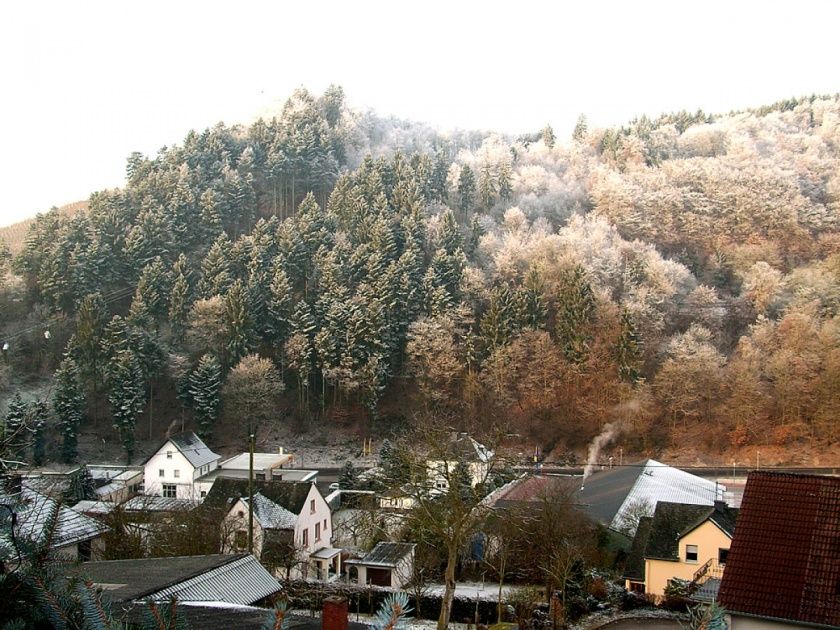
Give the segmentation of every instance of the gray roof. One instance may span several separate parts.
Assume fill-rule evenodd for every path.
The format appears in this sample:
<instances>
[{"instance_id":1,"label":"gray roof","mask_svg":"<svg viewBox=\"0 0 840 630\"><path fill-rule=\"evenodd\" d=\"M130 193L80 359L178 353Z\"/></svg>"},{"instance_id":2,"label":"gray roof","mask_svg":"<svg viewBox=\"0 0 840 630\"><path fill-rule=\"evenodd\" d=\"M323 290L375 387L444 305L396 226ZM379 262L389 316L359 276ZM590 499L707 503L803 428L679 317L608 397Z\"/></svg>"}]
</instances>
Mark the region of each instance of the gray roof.
<instances>
[{"instance_id":1,"label":"gray roof","mask_svg":"<svg viewBox=\"0 0 840 630\"><path fill-rule=\"evenodd\" d=\"M188 627L204 630L228 630L232 628L239 630L260 630L265 627L266 620L272 609L236 605L220 602L211 602L186 602L179 604L178 610L185 620ZM322 630L321 618L294 614L285 614L283 625L284 630ZM135 603L119 616L133 626L141 626L148 618L147 603ZM371 630L371 626L353 621L347 621L348 630Z\"/></svg>"},{"instance_id":2,"label":"gray roof","mask_svg":"<svg viewBox=\"0 0 840 630\"><path fill-rule=\"evenodd\" d=\"M264 529L294 529L297 518L297 514L291 512L257 492L254 496L254 516L259 522ZM243 496L242 500L245 505L248 506L248 498Z\"/></svg>"},{"instance_id":3,"label":"gray roof","mask_svg":"<svg viewBox=\"0 0 840 630\"><path fill-rule=\"evenodd\" d=\"M184 432L168 438L173 444L189 461L196 468L220 459L220 456L210 450L202 440L194 432Z\"/></svg>"},{"instance_id":4,"label":"gray roof","mask_svg":"<svg viewBox=\"0 0 840 630\"><path fill-rule=\"evenodd\" d=\"M176 596L180 602L195 601L214 601L232 604L252 604L280 590L278 583L251 554L211 555L90 562L68 567L71 572L83 575L102 588L105 597L113 602L142 600L167 601Z\"/></svg>"},{"instance_id":5,"label":"gray roof","mask_svg":"<svg viewBox=\"0 0 840 630\"><path fill-rule=\"evenodd\" d=\"M108 514L115 508L115 504L111 502L87 500L82 500L71 507L74 511L87 514Z\"/></svg>"},{"instance_id":6,"label":"gray roof","mask_svg":"<svg viewBox=\"0 0 840 630\"><path fill-rule=\"evenodd\" d=\"M53 499L32 490L24 486L20 495L0 494L0 502L12 505L17 517L15 532L16 538L39 542L43 541L47 535L46 527L57 511L55 529L51 537L51 548L58 548L94 538L108 530L107 526L90 517L58 503ZM1 510L0 521L4 526L0 532L0 557L7 557L15 552L6 524L9 520L8 510Z\"/></svg>"},{"instance_id":7,"label":"gray roof","mask_svg":"<svg viewBox=\"0 0 840 630\"><path fill-rule=\"evenodd\" d=\"M379 542L375 547L362 558L354 560L348 560L347 564L359 564L371 566L377 566L394 567L404 558L414 550L416 544L410 543L386 542Z\"/></svg>"},{"instance_id":8,"label":"gray roof","mask_svg":"<svg viewBox=\"0 0 840 630\"><path fill-rule=\"evenodd\" d=\"M181 511L194 509L199 504L193 500L146 495L139 495L130 499L122 505L123 509L128 512L134 512L139 511L160 512Z\"/></svg>"},{"instance_id":9,"label":"gray roof","mask_svg":"<svg viewBox=\"0 0 840 630\"><path fill-rule=\"evenodd\" d=\"M648 503L651 513L658 501L713 506L715 500L722 500L725 486L650 459L640 464L617 467L607 471L594 473L584 481L576 496L577 502L594 520L619 531L637 504Z\"/></svg>"}]
</instances>

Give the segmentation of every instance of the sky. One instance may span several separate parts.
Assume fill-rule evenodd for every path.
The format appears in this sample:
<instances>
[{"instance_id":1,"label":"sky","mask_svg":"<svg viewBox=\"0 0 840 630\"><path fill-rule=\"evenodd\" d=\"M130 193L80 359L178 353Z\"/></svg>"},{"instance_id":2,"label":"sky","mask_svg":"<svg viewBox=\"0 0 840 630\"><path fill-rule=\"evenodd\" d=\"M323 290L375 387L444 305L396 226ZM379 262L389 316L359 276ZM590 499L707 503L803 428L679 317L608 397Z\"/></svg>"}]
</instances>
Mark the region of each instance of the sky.
<instances>
[{"instance_id":1,"label":"sky","mask_svg":"<svg viewBox=\"0 0 840 630\"><path fill-rule=\"evenodd\" d=\"M351 106L371 107L379 113L428 122L441 129L476 128L515 133L538 130L549 122L560 135L569 133L578 115L585 114L591 126L619 125L637 116L682 109L721 112L769 103L793 95L840 92L836 28L840 20L840 3L831 0L695 2L653 1L474 2L456 1L393 2L169 1L28 1L5 4L0 22L0 118L5 126L0 149L0 227L70 202L86 199L92 191L123 185L126 157L135 150L153 156L162 146L179 143L190 129L203 129L220 121L245 124L277 107L299 85L318 94L331 83L342 85Z\"/></svg>"}]
</instances>

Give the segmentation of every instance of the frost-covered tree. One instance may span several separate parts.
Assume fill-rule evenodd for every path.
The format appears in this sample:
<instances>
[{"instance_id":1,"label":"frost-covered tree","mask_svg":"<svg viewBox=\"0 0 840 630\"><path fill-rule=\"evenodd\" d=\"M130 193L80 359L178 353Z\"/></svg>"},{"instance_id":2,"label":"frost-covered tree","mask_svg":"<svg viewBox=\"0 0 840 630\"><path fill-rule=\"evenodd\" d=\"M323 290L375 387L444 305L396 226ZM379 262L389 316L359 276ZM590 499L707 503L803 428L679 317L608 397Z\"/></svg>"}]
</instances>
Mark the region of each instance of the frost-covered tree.
<instances>
[{"instance_id":1,"label":"frost-covered tree","mask_svg":"<svg viewBox=\"0 0 840 630\"><path fill-rule=\"evenodd\" d=\"M84 396L80 384L80 376L78 368L74 360L68 356L63 360L55 374L52 404L58 420L58 427L62 438L61 459L66 463L72 463L75 459L77 454L78 434L83 416L84 402Z\"/></svg>"},{"instance_id":2,"label":"frost-covered tree","mask_svg":"<svg viewBox=\"0 0 840 630\"><path fill-rule=\"evenodd\" d=\"M129 465L134 454L136 422L145 405L145 382L141 365L136 355L130 350L121 350L113 357L108 366L108 399L113 420L113 425L120 437Z\"/></svg>"},{"instance_id":3,"label":"frost-covered tree","mask_svg":"<svg viewBox=\"0 0 840 630\"><path fill-rule=\"evenodd\" d=\"M206 354L201 357L198 364L189 377L189 391L190 399L201 437L206 440L211 436L213 426L218 417L220 406L220 393L222 381L221 366L217 359L211 355Z\"/></svg>"}]
</instances>

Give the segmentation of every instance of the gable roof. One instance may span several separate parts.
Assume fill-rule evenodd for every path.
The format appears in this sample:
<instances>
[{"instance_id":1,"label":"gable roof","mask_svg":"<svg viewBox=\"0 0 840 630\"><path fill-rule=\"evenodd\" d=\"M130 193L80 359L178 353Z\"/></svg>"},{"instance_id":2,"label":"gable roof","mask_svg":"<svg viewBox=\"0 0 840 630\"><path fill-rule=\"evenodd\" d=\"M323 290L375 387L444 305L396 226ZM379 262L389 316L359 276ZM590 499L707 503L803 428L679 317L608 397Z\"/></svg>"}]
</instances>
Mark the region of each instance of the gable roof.
<instances>
[{"instance_id":1,"label":"gable roof","mask_svg":"<svg viewBox=\"0 0 840 630\"><path fill-rule=\"evenodd\" d=\"M295 517L301 513L313 484L306 482L289 482L270 480L258 480L254 479L254 494L258 493L267 499L295 515ZM228 478L223 476L216 479L202 504L202 508L209 509L223 509L226 513L238 499L248 497L248 479Z\"/></svg>"},{"instance_id":2,"label":"gable roof","mask_svg":"<svg viewBox=\"0 0 840 630\"><path fill-rule=\"evenodd\" d=\"M155 601L167 601L176 595L179 601L220 601L236 604L252 604L280 590L278 582L261 566L254 556L247 554L221 555L223 554L90 562L68 567L70 572L85 576L103 589L103 596L112 601L130 601L151 599Z\"/></svg>"},{"instance_id":3,"label":"gable roof","mask_svg":"<svg viewBox=\"0 0 840 630\"><path fill-rule=\"evenodd\" d=\"M220 456L209 449L203 441L193 432L184 432L170 437L169 440L184 457L189 461L192 466L196 468L220 459ZM155 452L160 452L160 448Z\"/></svg>"},{"instance_id":4,"label":"gable roof","mask_svg":"<svg viewBox=\"0 0 840 630\"><path fill-rule=\"evenodd\" d=\"M537 503L557 495L564 496L573 492L579 485L579 479L575 477L554 475L525 474L518 478L511 481L490 493L484 500L484 504L501 508L512 507L519 505L531 503Z\"/></svg>"},{"instance_id":5,"label":"gable roof","mask_svg":"<svg viewBox=\"0 0 840 630\"><path fill-rule=\"evenodd\" d=\"M715 500L723 499L724 487L714 482L650 459L641 463L616 467L607 471L597 472L585 479L576 495L578 503L591 518L618 531L624 526L636 505L647 502L652 510L659 501L712 506Z\"/></svg>"},{"instance_id":6,"label":"gable roof","mask_svg":"<svg viewBox=\"0 0 840 630\"><path fill-rule=\"evenodd\" d=\"M786 473L754 472L749 475L741 507L737 530L729 553L718 601L731 612L835 627L840 626L840 500L840 478Z\"/></svg>"},{"instance_id":7,"label":"gable roof","mask_svg":"<svg viewBox=\"0 0 840 630\"><path fill-rule=\"evenodd\" d=\"M44 541L47 535L47 527L55 514L55 528L51 536L51 548L54 549L91 539L107 531L108 527L99 521L59 503L53 499L24 486L19 494L12 495L0 493L0 503L6 503L12 506L16 514L15 534L17 538L38 542ZM10 535L10 528L5 526L10 517L6 509L0 512L0 521L4 526L0 532L0 558L16 554Z\"/></svg>"},{"instance_id":8,"label":"gable roof","mask_svg":"<svg viewBox=\"0 0 840 630\"><path fill-rule=\"evenodd\" d=\"M254 516L264 529L294 529L298 513L293 513L257 492L254 496ZM242 497L242 501L247 507L249 502L247 497Z\"/></svg>"},{"instance_id":9,"label":"gable roof","mask_svg":"<svg viewBox=\"0 0 840 630\"><path fill-rule=\"evenodd\" d=\"M679 541L686 535L710 519L726 534L731 537L734 531L738 510L724 505L710 507L706 506L663 502L658 502L650 526L647 542L644 549L644 558L679 561Z\"/></svg>"},{"instance_id":10,"label":"gable roof","mask_svg":"<svg viewBox=\"0 0 840 630\"><path fill-rule=\"evenodd\" d=\"M467 434L462 432L451 432L445 451L446 457L467 461L486 463L492 459L494 454L492 450L490 450Z\"/></svg>"},{"instance_id":11,"label":"gable roof","mask_svg":"<svg viewBox=\"0 0 840 630\"><path fill-rule=\"evenodd\" d=\"M415 544L411 543L389 542L378 542L376 546L363 557L359 559L352 560L348 560L347 563L354 564L361 564L371 566L395 567L399 562L414 550Z\"/></svg>"},{"instance_id":12,"label":"gable roof","mask_svg":"<svg viewBox=\"0 0 840 630\"><path fill-rule=\"evenodd\" d=\"M641 517L639 521L638 527L626 560L623 578L635 581L645 581L645 549L647 545L651 529L653 517Z\"/></svg>"}]
</instances>

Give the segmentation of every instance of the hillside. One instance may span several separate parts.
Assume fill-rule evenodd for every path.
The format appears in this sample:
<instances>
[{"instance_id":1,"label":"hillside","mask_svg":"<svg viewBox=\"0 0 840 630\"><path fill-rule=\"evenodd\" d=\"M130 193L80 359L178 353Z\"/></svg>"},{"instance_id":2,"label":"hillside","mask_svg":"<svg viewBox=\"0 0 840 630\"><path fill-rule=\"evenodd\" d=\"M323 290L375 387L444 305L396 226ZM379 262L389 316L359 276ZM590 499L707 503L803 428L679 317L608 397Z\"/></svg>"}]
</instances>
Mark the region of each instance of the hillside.
<instances>
[{"instance_id":1,"label":"hillside","mask_svg":"<svg viewBox=\"0 0 840 630\"><path fill-rule=\"evenodd\" d=\"M754 110L720 115L682 112L635 120L618 129L590 129L582 117L571 139L558 139L550 128L517 138L470 132L449 133L346 108L340 87L319 97L298 90L275 117L246 127L217 125L151 156L132 155L125 189L97 193L76 213L53 211L34 219L11 267L19 278L3 287L0 331L9 342L0 397L44 397L43 407L13 401L6 418L54 428L47 452L50 457L76 458L76 436L94 431L132 453L140 436L158 436L181 419L220 445L241 439L249 421L277 439L293 431L381 437L433 416L463 426L500 424L558 460L579 461L596 435L608 450L730 463L761 450L781 460L839 463L837 405L840 398L840 102L836 96L792 99ZM55 374L50 386L28 395L28 384Z\"/></svg>"},{"instance_id":2,"label":"hillside","mask_svg":"<svg viewBox=\"0 0 840 630\"><path fill-rule=\"evenodd\" d=\"M36 218L31 218L6 226L0 227L0 242L4 242L8 248L11 255L16 255L20 253L24 246L24 241L29 229L34 222ZM88 201L79 201L59 207L56 211L62 216L71 217L80 212L87 210L88 206Z\"/></svg>"}]
</instances>

